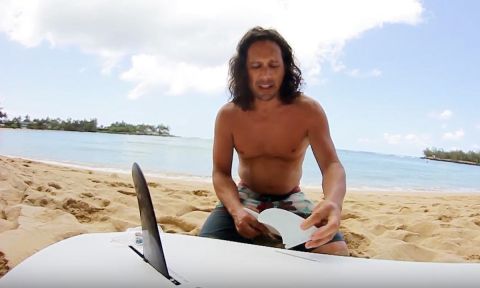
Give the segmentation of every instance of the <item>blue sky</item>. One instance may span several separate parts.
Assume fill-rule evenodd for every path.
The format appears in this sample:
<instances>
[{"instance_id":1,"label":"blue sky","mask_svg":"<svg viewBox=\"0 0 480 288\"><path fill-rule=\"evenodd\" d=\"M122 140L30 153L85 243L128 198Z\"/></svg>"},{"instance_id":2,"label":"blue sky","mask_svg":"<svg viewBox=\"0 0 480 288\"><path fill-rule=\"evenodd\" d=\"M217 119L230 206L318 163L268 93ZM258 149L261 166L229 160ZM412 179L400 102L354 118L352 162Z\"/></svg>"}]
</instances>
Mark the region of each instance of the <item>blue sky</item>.
<instances>
[{"instance_id":1,"label":"blue sky","mask_svg":"<svg viewBox=\"0 0 480 288\"><path fill-rule=\"evenodd\" d=\"M245 31L255 25L277 28L292 45L307 81L303 92L321 102L329 119L332 136L337 148L344 149L419 156L427 146L447 149L480 150L480 90L478 70L480 66L480 40L478 35L480 3L476 1L419 1L407 0L323 1L247 1L223 3L219 1L140 1L130 4L107 1L83 1L79 4L60 1L2 1L0 7L0 104L10 117L20 116L84 119L96 118L103 125L122 120L130 123L167 124L176 136L212 138L215 113L229 98L226 88L226 63L233 54L236 44Z\"/></svg>"}]
</instances>

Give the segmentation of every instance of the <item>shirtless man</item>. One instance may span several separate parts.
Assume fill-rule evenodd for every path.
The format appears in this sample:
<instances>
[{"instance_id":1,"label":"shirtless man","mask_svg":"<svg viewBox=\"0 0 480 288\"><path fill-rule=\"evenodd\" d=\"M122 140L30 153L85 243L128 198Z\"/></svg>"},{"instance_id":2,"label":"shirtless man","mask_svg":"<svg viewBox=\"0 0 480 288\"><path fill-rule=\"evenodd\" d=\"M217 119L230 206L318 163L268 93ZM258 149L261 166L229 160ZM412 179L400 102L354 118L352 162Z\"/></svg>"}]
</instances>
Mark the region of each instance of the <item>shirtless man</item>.
<instances>
[{"instance_id":1,"label":"shirtless man","mask_svg":"<svg viewBox=\"0 0 480 288\"><path fill-rule=\"evenodd\" d=\"M300 93L299 88L302 81L301 72L294 62L292 50L282 36L275 30L256 27L246 33L237 46L237 54L230 60L229 87L232 97L232 101L223 106L218 113L216 121L213 149L213 182L215 191L221 203L213 210L202 228L199 236L251 243L251 239L267 232L266 228L242 208L245 206L260 211L266 208L275 207L286 209L306 218L301 227L305 230L314 225L320 227L306 244L297 246L297 250L329 254L348 255L348 249L339 229L342 205L346 190L344 169L337 156L334 145L331 139L326 115L318 102ZM315 207L300 190L299 185L302 174L302 165L306 151L310 144L323 177L322 185L325 198ZM231 176L233 152L235 148L240 162L238 172L241 180L237 187Z\"/></svg>"}]
</instances>

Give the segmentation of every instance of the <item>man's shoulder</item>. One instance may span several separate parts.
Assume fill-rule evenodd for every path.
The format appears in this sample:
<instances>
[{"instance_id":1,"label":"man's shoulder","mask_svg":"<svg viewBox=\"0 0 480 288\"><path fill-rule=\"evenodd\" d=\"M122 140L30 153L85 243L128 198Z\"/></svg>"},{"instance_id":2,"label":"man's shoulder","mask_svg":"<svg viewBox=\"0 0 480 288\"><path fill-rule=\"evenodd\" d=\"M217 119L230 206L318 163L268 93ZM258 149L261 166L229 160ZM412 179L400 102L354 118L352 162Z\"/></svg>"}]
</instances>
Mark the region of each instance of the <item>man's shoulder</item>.
<instances>
[{"instance_id":1,"label":"man's shoulder","mask_svg":"<svg viewBox=\"0 0 480 288\"><path fill-rule=\"evenodd\" d=\"M294 104L298 106L298 107L306 112L310 112L314 113L323 112L323 109L319 102L313 98L308 96L304 94L301 94L300 96L296 98Z\"/></svg>"},{"instance_id":2,"label":"man's shoulder","mask_svg":"<svg viewBox=\"0 0 480 288\"><path fill-rule=\"evenodd\" d=\"M217 114L217 121L225 122L224 123L224 124L228 123L232 123L239 117L237 117L241 111L242 110L238 106L231 102L224 104L219 110Z\"/></svg>"},{"instance_id":3,"label":"man's shoulder","mask_svg":"<svg viewBox=\"0 0 480 288\"><path fill-rule=\"evenodd\" d=\"M220 108L219 112L231 112L237 109L238 109L237 104L236 106L233 102L229 102L225 104Z\"/></svg>"},{"instance_id":4,"label":"man's shoulder","mask_svg":"<svg viewBox=\"0 0 480 288\"><path fill-rule=\"evenodd\" d=\"M229 102L225 104L219 109L218 114L220 116L231 116L237 113L241 110L238 106L231 102Z\"/></svg>"}]
</instances>

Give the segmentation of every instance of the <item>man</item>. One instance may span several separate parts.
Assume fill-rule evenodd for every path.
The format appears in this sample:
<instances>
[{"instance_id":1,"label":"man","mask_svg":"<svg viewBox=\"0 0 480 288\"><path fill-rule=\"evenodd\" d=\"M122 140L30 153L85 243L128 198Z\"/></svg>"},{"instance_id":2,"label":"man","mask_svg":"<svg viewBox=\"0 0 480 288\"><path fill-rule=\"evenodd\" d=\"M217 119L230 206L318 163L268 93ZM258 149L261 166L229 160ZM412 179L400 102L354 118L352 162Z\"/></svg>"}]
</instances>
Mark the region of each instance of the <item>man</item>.
<instances>
[{"instance_id":1,"label":"man","mask_svg":"<svg viewBox=\"0 0 480 288\"><path fill-rule=\"evenodd\" d=\"M339 160L330 136L326 115L320 105L314 100L302 94L299 89L302 79L300 70L295 64L291 47L276 30L256 27L246 33L237 46L237 53L230 61L229 89L232 95L232 101L223 106L218 113L216 121L213 149L213 183L215 191L221 203L210 214L200 232L200 236L241 242L252 243L252 239L267 233L267 228L242 208L246 207L260 211L272 207L287 209L306 218L301 227L305 230L314 225L320 227L305 244L297 246L298 250L340 255L348 255L348 250L342 235L338 232L341 216L342 205L346 190L344 169ZM324 198L316 207L308 200L300 190L299 185L302 174L302 165L308 145L311 146L323 177L322 183ZM238 155L240 183L237 187L231 176L233 152L235 148Z\"/></svg>"}]
</instances>

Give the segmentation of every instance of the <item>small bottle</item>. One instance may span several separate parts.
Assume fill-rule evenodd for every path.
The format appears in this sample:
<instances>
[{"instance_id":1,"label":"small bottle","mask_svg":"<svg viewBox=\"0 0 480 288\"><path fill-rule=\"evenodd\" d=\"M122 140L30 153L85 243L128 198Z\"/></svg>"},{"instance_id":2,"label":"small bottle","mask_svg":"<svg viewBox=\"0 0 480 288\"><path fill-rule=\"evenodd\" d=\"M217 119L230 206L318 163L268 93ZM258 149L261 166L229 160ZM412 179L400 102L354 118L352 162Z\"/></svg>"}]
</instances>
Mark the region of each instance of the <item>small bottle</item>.
<instances>
[{"instance_id":1,"label":"small bottle","mask_svg":"<svg viewBox=\"0 0 480 288\"><path fill-rule=\"evenodd\" d=\"M138 245L143 245L143 239L142 232L135 232L135 244Z\"/></svg>"}]
</instances>

